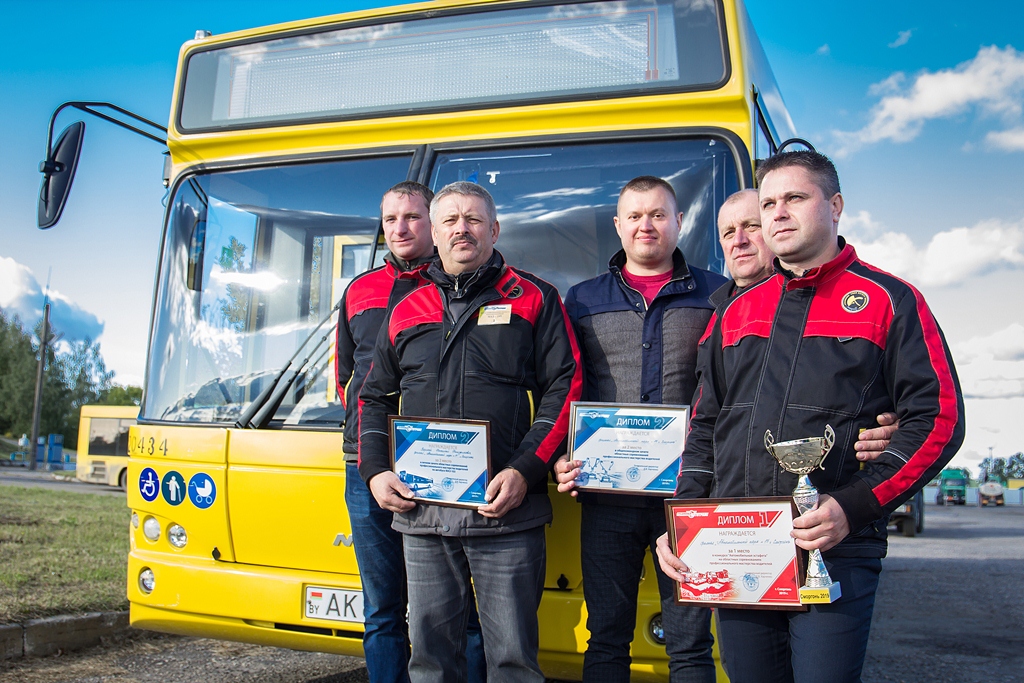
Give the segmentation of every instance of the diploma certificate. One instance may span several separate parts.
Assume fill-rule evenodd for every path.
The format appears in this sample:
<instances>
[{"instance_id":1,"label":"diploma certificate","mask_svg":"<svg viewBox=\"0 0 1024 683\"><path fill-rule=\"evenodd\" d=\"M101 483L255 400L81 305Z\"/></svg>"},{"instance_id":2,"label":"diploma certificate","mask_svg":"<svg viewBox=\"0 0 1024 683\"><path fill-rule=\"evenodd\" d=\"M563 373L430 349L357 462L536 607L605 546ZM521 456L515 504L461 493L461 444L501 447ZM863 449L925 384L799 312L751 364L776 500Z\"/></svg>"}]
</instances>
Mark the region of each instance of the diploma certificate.
<instances>
[{"instance_id":1,"label":"diploma certificate","mask_svg":"<svg viewBox=\"0 0 1024 683\"><path fill-rule=\"evenodd\" d=\"M706 500L666 500L666 512L672 548L689 569L684 581L676 584L677 602L703 604L707 606L741 606L745 607L802 610L799 591L803 581L802 556L790 535L795 508L790 497Z\"/></svg>"},{"instance_id":2,"label":"diploma certificate","mask_svg":"<svg viewBox=\"0 0 1024 683\"><path fill-rule=\"evenodd\" d=\"M389 420L393 471L413 491L414 499L429 503L473 508L485 505L484 495L490 480L489 423L480 421L459 421L436 418L419 418L390 415Z\"/></svg>"},{"instance_id":3,"label":"diploma certificate","mask_svg":"<svg viewBox=\"0 0 1024 683\"><path fill-rule=\"evenodd\" d=\"M576 481L578 489L631 494L671 496L674 492L688 425L689 410L688 406L634 404L589 403L574 402L571 407L569 445L570 457L583 463Z\"/></svg>"}]
</instances>

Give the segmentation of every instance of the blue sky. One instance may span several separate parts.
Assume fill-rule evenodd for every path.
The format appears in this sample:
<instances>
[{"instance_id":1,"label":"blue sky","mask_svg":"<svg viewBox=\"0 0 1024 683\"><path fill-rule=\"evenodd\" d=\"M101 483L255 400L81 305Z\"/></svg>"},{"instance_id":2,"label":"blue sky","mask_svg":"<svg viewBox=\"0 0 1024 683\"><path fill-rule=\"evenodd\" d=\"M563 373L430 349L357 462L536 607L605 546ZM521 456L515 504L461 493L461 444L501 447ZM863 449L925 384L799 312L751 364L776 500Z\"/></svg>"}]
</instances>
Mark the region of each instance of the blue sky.
<instances>
[{"instance_id":1,"label":"blue sky","mask_svg":"<svg viewBox=\"0 0 1024 683\"><path fill-rule=\"evenodd\" d=\"M993 446L996 456L1024 450L1024 312L1011 293L1024 286L1024 194L1018 189L1024 169L1024 42L1020 29L1024 9L1012 2L952 3L887 2L834 3L750 0L747 5L799 132L837 160L847 207L841 229L865 258L921 287L951 343L968 400L968 438L959 460L971 466ZM30 318L39 313L40 291L52 266L51 286L60 305L53 315L69 336L98 336L107 362L121 382L142 382L164 190L161 184L162 159L159 146L89 118L81 165L63 220L54 230L35 229L35 205L48 116L59 103L72 99L109 100L162 123L167 121L178 49L199 28L217 33L384 4L370 1L222 2L3 2L8 32L0 46L0 83L6 104L0 111L0 305ZM68 113L58 128L78 118Z\"/></svg>"}]
</instances>

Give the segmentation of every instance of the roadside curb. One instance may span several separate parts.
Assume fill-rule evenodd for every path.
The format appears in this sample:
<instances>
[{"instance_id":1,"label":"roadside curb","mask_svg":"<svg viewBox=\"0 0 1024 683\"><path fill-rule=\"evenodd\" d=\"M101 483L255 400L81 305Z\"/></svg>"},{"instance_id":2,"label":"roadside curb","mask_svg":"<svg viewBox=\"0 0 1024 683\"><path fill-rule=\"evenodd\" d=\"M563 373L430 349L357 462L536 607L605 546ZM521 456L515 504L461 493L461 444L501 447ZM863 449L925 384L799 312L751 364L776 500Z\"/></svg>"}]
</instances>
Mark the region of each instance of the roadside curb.
<instances>
[{"instance_id":1,"label":"roadside curb","mask_svg":"<svg viewBox=\"0 0 1024 683\"><path fill-rule=\"evenodd\" d=\"M129 628L129 611L115 611L111 612L95 612L78 615L67 615L29 620L21 624L10 624L0 625L0 660L46 656L61 651L70 651L98 645L105 641L124 635Z\"/></svg>"}]
</instances>

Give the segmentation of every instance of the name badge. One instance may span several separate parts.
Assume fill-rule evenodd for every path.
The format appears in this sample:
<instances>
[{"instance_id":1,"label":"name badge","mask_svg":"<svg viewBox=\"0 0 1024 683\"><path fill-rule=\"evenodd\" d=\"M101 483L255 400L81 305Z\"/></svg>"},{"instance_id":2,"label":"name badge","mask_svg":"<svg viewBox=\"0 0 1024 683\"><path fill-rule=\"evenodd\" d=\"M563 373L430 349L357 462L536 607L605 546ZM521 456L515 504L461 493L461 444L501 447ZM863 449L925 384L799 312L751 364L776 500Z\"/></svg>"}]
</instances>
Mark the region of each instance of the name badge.
<instances>
[{"instance_id":1,"label":"name badge","mask_svg":"<svg viewBox=\"0 0 1024 683\"><path fill-rule=\"evenodd\" d=\"M486 305L481 307L479 311L478 321L478 325L502 325L509 324L511 319L511 304L506 304L502 305Z\"/></svg>"}]
</instances>

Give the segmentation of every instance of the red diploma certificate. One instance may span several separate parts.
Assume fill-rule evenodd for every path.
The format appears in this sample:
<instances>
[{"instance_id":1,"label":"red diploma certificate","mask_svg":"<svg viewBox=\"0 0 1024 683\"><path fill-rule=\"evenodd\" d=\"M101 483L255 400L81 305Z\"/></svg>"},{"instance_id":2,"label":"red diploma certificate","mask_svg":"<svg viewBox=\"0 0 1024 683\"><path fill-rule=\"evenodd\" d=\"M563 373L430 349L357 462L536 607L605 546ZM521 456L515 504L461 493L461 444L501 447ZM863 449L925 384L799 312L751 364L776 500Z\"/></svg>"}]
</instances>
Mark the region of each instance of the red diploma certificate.
<instances>
[{"instance_id":1,"label":"red diploma certificate","mask_svg":"<svg viewBox=\"0 0 1024 683\"><path fill-rule=\"evenodd\" d=\"M682 603L698 603L709 607L720 606L802 610L799 588L803 581L802 556L790 535L796 510L791 497L694 500L666 500L666 512L672 548L689 569L684 581L676 585L677 600Z\"/></svg>"}]
</instances>

